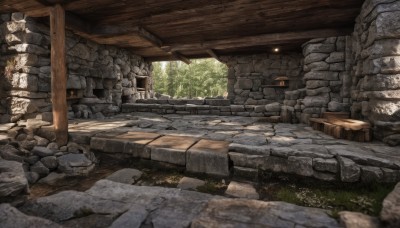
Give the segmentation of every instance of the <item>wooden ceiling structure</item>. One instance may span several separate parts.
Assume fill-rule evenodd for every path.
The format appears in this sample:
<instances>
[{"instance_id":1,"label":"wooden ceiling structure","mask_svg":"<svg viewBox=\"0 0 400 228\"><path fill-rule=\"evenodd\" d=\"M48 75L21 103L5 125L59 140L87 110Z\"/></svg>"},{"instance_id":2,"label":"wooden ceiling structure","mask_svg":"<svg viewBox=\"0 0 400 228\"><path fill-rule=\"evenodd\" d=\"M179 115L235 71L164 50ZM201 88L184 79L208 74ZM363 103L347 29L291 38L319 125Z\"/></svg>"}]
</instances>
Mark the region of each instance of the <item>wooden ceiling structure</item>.
<instances>
[{"instance_id":1,"label":"wooden ceiling structure","mask_svg":"<svg viewBox=\"0 0 400 228\"><path fill-rule=\"evenodd\" d=\"M356 18L360 11L363 0L213 0L1 0L0 5L0 12L23 12L32 17L49 17L50 8L55 4L60 4L65 11L66 27L77 34L101 44L108 44L130 49L135 53L144 57L150 61L173 60L179 59L187 63L193 58L213 57L217 58L221 55L268 52L277 47L283 52L300 51L301 44L313 38L327 37L351 34Z\"/></svg>"}]
</instances>

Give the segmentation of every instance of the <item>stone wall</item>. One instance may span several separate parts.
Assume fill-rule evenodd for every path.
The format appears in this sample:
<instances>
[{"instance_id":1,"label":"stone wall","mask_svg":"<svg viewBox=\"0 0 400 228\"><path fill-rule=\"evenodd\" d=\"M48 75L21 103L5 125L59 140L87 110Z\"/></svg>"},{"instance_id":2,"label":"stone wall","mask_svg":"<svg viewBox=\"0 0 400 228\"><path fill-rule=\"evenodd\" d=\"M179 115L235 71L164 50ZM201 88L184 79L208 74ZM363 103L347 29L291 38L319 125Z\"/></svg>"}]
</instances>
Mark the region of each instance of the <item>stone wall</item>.
<instances>
[{"instance_id":1,"label":"stone wall","mask_svg":"<svg viewBox=\"0 0 400 228\"><path fill-rule=\"evenodd\" d=\"M276 102L283 103L284 97L284 92L288 90L294 90L302 87L302 83L301 79L302 75L302 58L301 54L294 53L294 54L285 55L275 54L266 54L242 56L235 56L223 57L222 61L226 63L228 67L228 99L230 99L233 104L244 105L264 105ZM274 79L279 76L285 76L289 78L289 85L287 88L271 87L271 85L275 85L278 83Z\"/></svg>"},{"instance_id":2,"label":"stone wall","mask_svg":"<svg viewBox=\"0 0 400 228\"><path fill-rule=\"evenodd\" d=\"M143 112L151 112L161 114L197 115L208 115L231 116L256 117L274 117L269 120L277 119L275 117L279 117L281 107L280 103L276 102L265 105L239 105L231 104L230 100L224 99L203 99L199 100L181 99L148 99L144 100L137 100L136 103L122 104L122 113Z\"/></svg>"},{"instance_id":3,"label":"stone wall","mask_svg":"<svg viewBox=\"0 0 400 228\"><path fill-rule=\"evenodd\" d=\"M304 64L304 72L306 72L303 78L305 82L306 94L305 98L301 101L301 107L302 113L301 118L302 122L307 122L309 117L320 117L321 113L329 111L330 112L338 112L349 111L350 103L350 88L349 84L350 78L349 72L351 67L351 61L348 51L346 56L346 50L349 50L348 42L346 42L347 37L332 37L324 39L315 39L308 42L303 45Z\"/></svg>"},{"instance_id":4,"label":"stone wall","mask_svg":"<svg viewBox=\"0 0 400 228\"><path fill-rule=\"evenodd\" d=\"M367 0L364 5L360 14L356 21L355 29L352 39L352 54L354 61L354 66L352 72L352 83L351 94L352 104L351 111L353 118L370 120L375 126L375 137L380 139L392 145L400 144L400 28L400 1L386 0Z\"/></svg>"},{"instance_id":5,"label":"stone wall","mask_svg":"<svg viewBox=\"0 0 400 228\"><path fill-rule=\"evenodd\" d=\"M120 112L121 103L132 102L136 99L151 98L153 94L151 73L152 69L151 64L145 61L140 57L126 50L110 46L97 44L75 35L71 32L67 32L66 46L67 50L67 64L68 72L67 93L69 108L69 117L100 118ZM1 101L0 106L1 122L17 121L22 118L37 118L50 121L52 117L50 95L51 87L50 64L50 48L49 27L19 13L0 15L0 40L1 48L0 65L2 81L1 86ZM139 92L138 83L142 88Z\"/></svg>"}]
</instances>

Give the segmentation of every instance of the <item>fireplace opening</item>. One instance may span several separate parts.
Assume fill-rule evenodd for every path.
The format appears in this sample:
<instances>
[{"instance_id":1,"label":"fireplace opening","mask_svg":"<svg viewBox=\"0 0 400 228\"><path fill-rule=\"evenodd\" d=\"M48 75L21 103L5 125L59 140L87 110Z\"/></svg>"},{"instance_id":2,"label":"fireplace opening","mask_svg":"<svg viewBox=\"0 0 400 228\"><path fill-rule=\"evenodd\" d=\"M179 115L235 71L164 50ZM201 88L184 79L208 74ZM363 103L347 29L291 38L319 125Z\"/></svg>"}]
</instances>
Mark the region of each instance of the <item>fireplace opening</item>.
<instances>
[{"instance_id":1,"label":"fireplace opening","mask_svg":"<svg viewBox=\"0 0 400 228\"><path fill-rule=\"evenodd\" d=\"M104 89L93 89L93 93L96 97L100 99L104 99L105 97L105 93Z\"/></svg>"},{"instance_id":2,"label":"fireplace opening","mask_svg":"<svg viewBox=\"0 0 400 228\"><path fill-rule=\"evenodd\" d=\"M137 86L137 90L140 91L145 91L147 86L146 87L147 83L147 77L138 77L136 78Z\"/></svg>"}]
</instances>

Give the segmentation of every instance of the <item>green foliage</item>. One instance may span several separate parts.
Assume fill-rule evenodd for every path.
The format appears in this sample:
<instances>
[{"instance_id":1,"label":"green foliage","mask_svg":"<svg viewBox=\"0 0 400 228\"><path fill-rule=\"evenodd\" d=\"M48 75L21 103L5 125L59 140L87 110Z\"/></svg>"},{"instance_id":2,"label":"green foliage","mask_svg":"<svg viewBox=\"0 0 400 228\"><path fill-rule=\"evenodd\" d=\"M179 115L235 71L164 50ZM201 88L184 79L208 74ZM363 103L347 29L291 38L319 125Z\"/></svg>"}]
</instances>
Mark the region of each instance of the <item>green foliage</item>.
<instances>
[{"instance_id":1,"label":"green foliage","mask_svg":"<svg viewBox=\"0 0 400 228\"><path fill-rule=\"evenodd\" d=\"M154 68L153 72L154 76L155 92L172 96L178 98L187 97L185 98L202 97L212 97L221 96L226 93L227 79L227 67L223 64L214 59L199 59L197 60L193 60L191 64L187 65L181 62L172 61L170 62L157 62L153 63Z\"/></svg>"}]
</instances>

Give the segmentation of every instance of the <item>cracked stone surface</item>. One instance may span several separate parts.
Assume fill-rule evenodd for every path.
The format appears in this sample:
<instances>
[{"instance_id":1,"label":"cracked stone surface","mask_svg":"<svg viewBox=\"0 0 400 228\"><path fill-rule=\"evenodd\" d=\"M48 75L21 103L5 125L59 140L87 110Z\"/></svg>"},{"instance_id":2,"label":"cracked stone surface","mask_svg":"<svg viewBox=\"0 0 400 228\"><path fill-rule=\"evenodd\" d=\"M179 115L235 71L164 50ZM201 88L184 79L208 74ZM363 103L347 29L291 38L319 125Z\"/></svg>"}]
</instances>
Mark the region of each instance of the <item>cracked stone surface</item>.
<instances>
[{"instance_id":1,"label":"cracked stone surface","mask_svg":"<svg viewBox=\"0 0 400 228\"><path fill-rule=\"evenodd\" d=\"M0 204L0 214L11 214L19 216L0 217L0 227L9 227L14 221L24 225L18 227L29 227L24 224L35 223L36 227L72 227L91 227L95 226L104 227L145 227L149 226L156 227L292 227L339 227L338 222L329 216L325 210L298 206L283 202L265 202L256 200L238 199L233 199L201 193L177 189L128 185L106 180L100 180L90 189L84 192L66 191L34 200L21 207L20 211L8 205Z\"/></svg>"}]
</instances>

